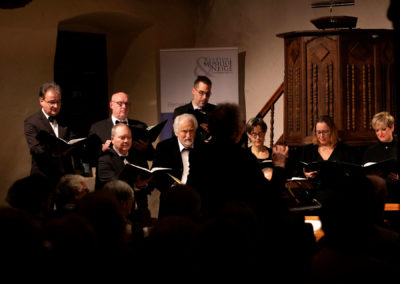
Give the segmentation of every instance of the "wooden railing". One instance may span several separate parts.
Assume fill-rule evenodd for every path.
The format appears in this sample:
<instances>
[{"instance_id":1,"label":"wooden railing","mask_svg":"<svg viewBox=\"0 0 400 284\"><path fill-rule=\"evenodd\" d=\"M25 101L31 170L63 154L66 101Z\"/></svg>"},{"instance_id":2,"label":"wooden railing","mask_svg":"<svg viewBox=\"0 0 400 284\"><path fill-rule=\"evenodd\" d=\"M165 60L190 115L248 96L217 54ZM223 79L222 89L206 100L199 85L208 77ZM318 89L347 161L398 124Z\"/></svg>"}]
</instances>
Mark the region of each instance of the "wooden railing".
<instances>
[{"instance_id":1,"label":"wooden railing","mask_svg":"<svg viewBox=\"0 0 400 284\"><path fill-rule=\"evenodd\" d=\"M272 96L267 102L257 115L257 117L259 117L264 118L270 111L270 120L268 128L269 128L270 132L270 146L271 148L274 144L274 130L275 110L275 105L276 103L281 97L284 93L284 84L282 81L282 83L277 89Z\"/></svg>"}]
</instances>

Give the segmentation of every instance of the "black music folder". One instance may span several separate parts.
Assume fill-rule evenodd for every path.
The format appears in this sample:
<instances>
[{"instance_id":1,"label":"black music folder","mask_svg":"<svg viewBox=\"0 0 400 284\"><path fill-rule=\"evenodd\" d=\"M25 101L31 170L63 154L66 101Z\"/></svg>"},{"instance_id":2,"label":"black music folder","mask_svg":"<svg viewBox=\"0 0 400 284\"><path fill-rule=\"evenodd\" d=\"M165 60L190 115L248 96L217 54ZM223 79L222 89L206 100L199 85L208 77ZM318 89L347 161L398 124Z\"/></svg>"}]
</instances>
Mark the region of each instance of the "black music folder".
<instances>
[{"instance_id":1,"label":"black music folder","mask_svg":"<svg viewBox=\"0 0 400 284\"><path fill-rule=\"evenodd\" d=\"M308 163L304 162L300 162L307 171L318 171L327 173L341 172L350 174L353 173L361 173L365 174L378 173L382 173L397 172L398 164L396 159L388 159L378 162L370 162L363 164L358 164L345 162L331 161L316 161Z\"/></svg>"},{"instance_id":2,"label":"black music folder","mask_svg":"<svg viewBox=\"0 0 400 284\"><path fill-rule=\"evenodd\" d=\"M52 146L53 147L60 147L60 151L65 151L71 148L79 147L82 146L87 139L87 137L72 139L68 141L65 140L49 133L50 132L43 131L39 131L39 132L36 138L40 141L47 144Z\"/></svg>"},{"instance_id":3,"label":"black music folder","mask_svg":"<svg viewBox=\"0 0 400 284\"><path fill-rule=\"evenodd\" d=\"M132 139L135 140L141 140L146 141L148 138L151 143L155 141L160 134L161 132L168 120L163 120L163 121L155 125L150 126L146 128L142 128L134 126L130 126L132 133Z\"/></svg>"}]
</instances>

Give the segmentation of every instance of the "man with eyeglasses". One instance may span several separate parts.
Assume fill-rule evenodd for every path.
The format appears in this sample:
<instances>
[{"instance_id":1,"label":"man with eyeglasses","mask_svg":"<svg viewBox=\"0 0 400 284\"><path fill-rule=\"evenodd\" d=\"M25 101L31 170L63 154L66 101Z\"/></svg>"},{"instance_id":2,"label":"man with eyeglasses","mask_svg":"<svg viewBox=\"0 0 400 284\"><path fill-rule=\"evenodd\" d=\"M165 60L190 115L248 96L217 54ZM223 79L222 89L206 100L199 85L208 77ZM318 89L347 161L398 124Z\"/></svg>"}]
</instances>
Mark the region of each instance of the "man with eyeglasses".
<instances>
[{"instance_id":1,"label":"man with eyeglasses","mask_svg":"<svg viewBox=\"0 0 400 284\"><path fill-rule=\"evenodd\" d=\"M212 81L208 77L204 76L198 76L194 82L194 86L192 89L193 98L191 102L182 106L175 108L173 116L173 120L179 115L184 113L188 113L193 114L196 118L198 122L199 126L197 130L196 136L200 139L206 142L210 139L208 128L208 117L210 113L214 110L216 106L214 104L210 104L209 101L211 94Z\"/></svg>"},{"instance_id":2,"label":"man with eyeglasses","mask_svg":"<svg viewBox=\"0 0 400 284\"><path fill-rule=\"evenodd\" d=\"M60 178L65 174L74 173L72 161L71 152L66 151L62 152L58 146L49 139L40 139L39 133L45 132L51 136L55 136L63 139L67 141L74 137L70 130L58 117L61 107L61 89L59 85L53 82L42 84L39 90L39 102L41 106L41 110L25 119L24 124L24 132L28 145L32 159L31 168L31 174L39 174L48 177L54 187Z\"/></svg>"},{"instance_id":3,"label":"man with eyeglasses","mask_svg":"<svg viewBox=\"0 0 400 284\"><path fill-rule=\"evenodd\" d=\"M132 147L130 154L136 164L146 167L148 167L147 161L151 161L153 156L154 150L152 143L148 140L144 141L140 139L136 140L135 137L135 130L142 130L147 128L147 124L141 121L128 118L130 104L128 95L123 92L118 92L113 94L109 103L109 106L111 110L111 117L97 122L92 125L89 131L89 149L88 149L90 160L90 166L95 167L97 166L97 159L101 154L110 149L111 145L111 130L113 126L119 123L123 123L127 125L131 128L133 138Z\"/></svg>"}]
</instances>

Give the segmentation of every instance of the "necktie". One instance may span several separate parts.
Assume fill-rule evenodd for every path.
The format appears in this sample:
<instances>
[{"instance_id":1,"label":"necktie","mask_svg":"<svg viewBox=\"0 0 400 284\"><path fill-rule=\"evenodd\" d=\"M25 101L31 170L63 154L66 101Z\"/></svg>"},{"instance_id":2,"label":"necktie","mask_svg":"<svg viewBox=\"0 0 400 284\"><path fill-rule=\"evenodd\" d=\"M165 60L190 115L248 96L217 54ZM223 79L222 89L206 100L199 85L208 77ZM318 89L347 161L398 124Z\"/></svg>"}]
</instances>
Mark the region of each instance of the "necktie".
<instances>
[{"instance_id":1,"label":"necktie","mask_svg":"<svg viewBox=\"0 0 400 284\"><path fill-rule=\"evenodd\" d=\"M48 119L50 123L53 123L55 121L55 117L51 116L49 116Z\"/></svg>"},{"instance_id":2,"label":"necktie","mask_svg":"<svg viewBox=\"0 0 400 284\"><path fill-rule=\"evenodd\" d=\"M191 151L193 149L191 148L183 148L182 151Z\"/></svg>"},{"instance_id":3,"label":"necktie","mask_svg":"<svg viewBox=\"0 0 400 284\"><path fill-rule=\"evenodd\" d=\"M116 126L118 123L123 123L127 125L127 122L126 121L122 121L116 120L116 124L115 122Z\"/></svg>"}]
</instances>

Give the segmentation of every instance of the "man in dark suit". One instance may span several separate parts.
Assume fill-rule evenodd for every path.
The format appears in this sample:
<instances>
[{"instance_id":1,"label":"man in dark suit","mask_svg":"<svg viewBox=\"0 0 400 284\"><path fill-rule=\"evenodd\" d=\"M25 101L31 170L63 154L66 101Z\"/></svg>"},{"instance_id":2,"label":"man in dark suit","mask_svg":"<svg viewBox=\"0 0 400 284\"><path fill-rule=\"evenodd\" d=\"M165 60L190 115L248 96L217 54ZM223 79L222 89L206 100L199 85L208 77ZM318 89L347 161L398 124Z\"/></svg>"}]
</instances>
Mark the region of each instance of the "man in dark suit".
<instances>
[{"instance_id":1,"label":"man in dark suit","mask_svg":"<svg viewBox=\"0 0 400 284\"><path fill-rule=\"evenodd\" d=\"M121 179L121 174L125 166L124 162L125 158L128 162L132 163L131 159L128 155L132 145L132 139L131 132L128 126L121 124L117 124L111 128L110 132L111 136L110 142L112 142L112 146L102 153L98 160L98 163L96 171L96 177L95 188L96 190L102 188L103 185L109 181L114 180ZM136 177L132 176L127 176L123 178L126 182L132 186L134 185Z\"/></svg>"},{"instance_id":2,"label":"man in dark suit","mask_svg":"<svg viewBox=\"0 0 400 284\"><path fill-rule=\"evenodd\" d=\"M140 217L141 220L150 218L150 214L148 207L147 194L148 196L147 185L150 179L142 178L134 171L128 172L124 171L125 165L125 159L130 163L134 163L133 156L129 155L129 152L132 146L132 136L130 128L126 125L122 123L119 123L112 127L110 132L111 134L111 147L104 152L99 158L96 173L95 190L101 190L104 185L109 181L116 180L123 180L129 184L135 190L134 202L136 203L138 210L131 213L137 217L131 217L136 219Z\"/></svg>"},{"instance_id":3,"label":"man in dark suit","mask_svg":"<svg viewBox=\"0 0 400 284\"><path fill-rule=\"evenodd\" d=\"M51 83L45 83L40 87L39 94L39 102L41 106L41 110L25 119L24 124L24 132L28 145L32 159L31 170L31 174L39 174L48 177L54 187L63 174L74 173L71 155L70 151L62 151L56 143L51 139L43 139L47 135L37 137L39 133L43 134L45 132L51 136L55 136L69 141L72 137L71 132L65 124L57 118L61 108L61 87L52 81Z\"/></svg>"},{"instance_id":4,"label":"man in dark suit","mask_svg":"<svg viewBox=\"0 0 400 284\"><path fill-rule=\"evenodd\" d=\"M141 133L148 127L145 123L137 120L129 119L128 117L130 104L128 95L123 92L118 92L113 94L109 103L109 106L112 112L111 117L97 122L92 125L89 131L89 144L87 153L88 161L92 167L96 166L98 157L104 152L110 148L111 138L111 128L118 123L126 123L131 129L133 137L132 147L130 154L134 159L135 163L148 168L147 160L151 161L155 149L149 140L135 139L135 133Z\"/></svg>"},{"instance_id":5,"label":"man in dark suit","mask_svg":"<svg viewBox=\"0 0 400 284\"><path fill-rule=\"evenodd\" d=\"M189 153L195 143L195 138L198 125L196 118L191 114L185 113L176 117L173 124L174 132L176 137L169 138L158 143L156 149L153 162L153 167L163 167L172 168L171 175L179 179L182 183L186 183L187 176L189 171ZM162 173L160 174L156 174L152 182L156 188L160 191L160 195L159 218L163 217L164 215L162 204L167 190L176 182L168 175Z\"/></svg>"},{"instance_id":6,"label":"man in dark suit","mask_svg":"<svg viewBox=\"0 0 400 284\"><path fill-rule=\"evenodd\" d=\"M173 116L174 120L179 114L188 113L193 114L196 118L198 122L199 126L197 130L197 138L207 142L210 137L208 129L208 117L211 112L215 109L215 105L209 103L211 92L212 82L208 77L204 76L198 76L194 82L194 86L192 89L193 98L191 102L182 106L175 108Z\"/></svg>"}]
</instances>

